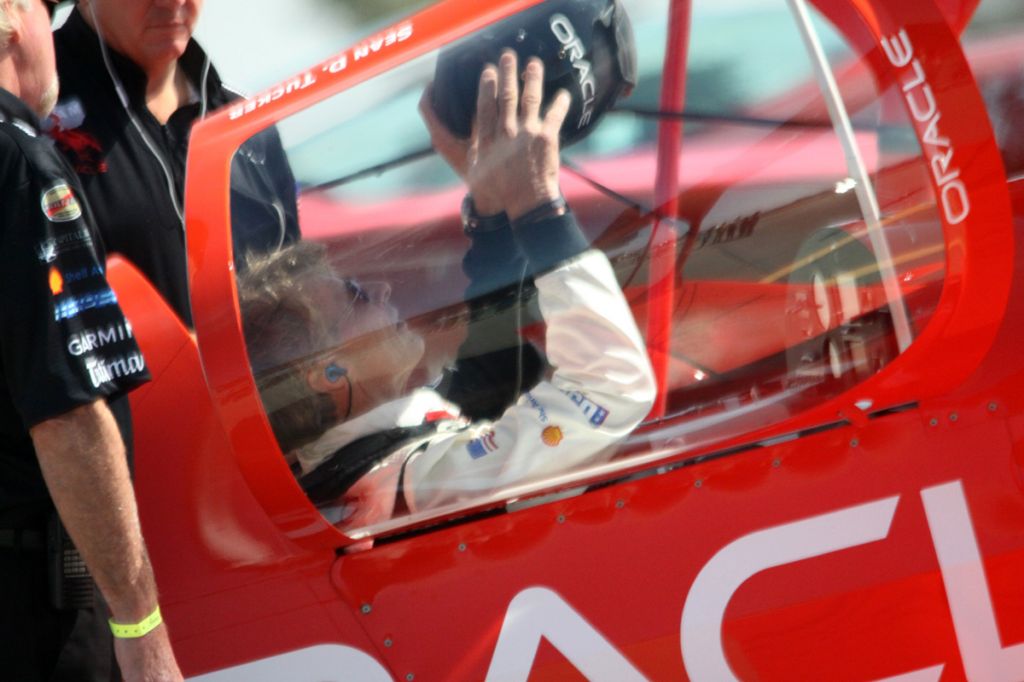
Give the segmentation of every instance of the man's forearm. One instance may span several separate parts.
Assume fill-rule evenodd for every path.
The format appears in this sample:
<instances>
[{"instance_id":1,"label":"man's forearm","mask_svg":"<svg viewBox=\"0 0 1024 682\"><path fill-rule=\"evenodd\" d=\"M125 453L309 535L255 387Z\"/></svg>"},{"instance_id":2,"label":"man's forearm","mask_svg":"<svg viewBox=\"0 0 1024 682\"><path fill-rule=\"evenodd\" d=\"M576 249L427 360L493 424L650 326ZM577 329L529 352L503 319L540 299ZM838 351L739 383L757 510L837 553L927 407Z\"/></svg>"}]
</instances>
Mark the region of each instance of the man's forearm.
<instances>
[{"instance_id":1,"label":"man's forearm","mask_svg":"<svg viewBox=\"0 0 1024 682\"><path fill-rule=\"evenodd\" d=\"M63 522L108 603L115 621L129 623L138 622L150 613L158 603L155 582L142 537L135 498L126 461L124 446L115 421L105 402L100 400L39 424L30 430L45 481Z\"/></svg>"}]
</instances>

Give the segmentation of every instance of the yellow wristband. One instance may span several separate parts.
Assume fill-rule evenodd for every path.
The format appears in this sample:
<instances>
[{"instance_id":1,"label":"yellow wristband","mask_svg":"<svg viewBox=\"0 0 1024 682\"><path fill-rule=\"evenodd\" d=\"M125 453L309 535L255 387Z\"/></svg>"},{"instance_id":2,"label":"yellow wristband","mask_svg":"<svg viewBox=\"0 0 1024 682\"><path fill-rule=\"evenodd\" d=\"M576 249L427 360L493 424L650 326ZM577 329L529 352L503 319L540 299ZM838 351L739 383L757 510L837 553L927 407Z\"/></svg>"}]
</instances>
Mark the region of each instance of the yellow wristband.
<instances>
[{"instance_id":1,"label":"yellow wristband","mask_svg":"<svg viewBox=\"0 0 1024 682\"><path fill-rule=\"evenodd\" d=\"M159 606L158 605L151 614L138 623L132 624L119 624L114 622L112 618L107 621L115 638L138 638L144 636L157 627L163 622Z\"/></svg>"}]
</instances>

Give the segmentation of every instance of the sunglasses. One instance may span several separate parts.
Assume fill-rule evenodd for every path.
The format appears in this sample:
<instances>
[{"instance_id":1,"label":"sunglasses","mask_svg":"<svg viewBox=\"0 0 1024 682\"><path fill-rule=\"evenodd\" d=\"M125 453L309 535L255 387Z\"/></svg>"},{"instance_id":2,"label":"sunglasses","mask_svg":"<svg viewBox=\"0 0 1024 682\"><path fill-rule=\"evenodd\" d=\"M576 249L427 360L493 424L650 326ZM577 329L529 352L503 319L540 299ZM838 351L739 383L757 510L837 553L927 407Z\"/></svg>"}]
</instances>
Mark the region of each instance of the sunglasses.
<instances>
[{"instance_id":1,"label":"sunglasses","mask_svg":"<svg viewBox=\"0 0 1024 682\"><path fill-rule=\"evenodd\" d=\"M344 278L343 282L347 290L352 297L354 302L365 303L371 301L370 296L366 290L355 280L350 278Z\"/></svg>"}]
</instances>

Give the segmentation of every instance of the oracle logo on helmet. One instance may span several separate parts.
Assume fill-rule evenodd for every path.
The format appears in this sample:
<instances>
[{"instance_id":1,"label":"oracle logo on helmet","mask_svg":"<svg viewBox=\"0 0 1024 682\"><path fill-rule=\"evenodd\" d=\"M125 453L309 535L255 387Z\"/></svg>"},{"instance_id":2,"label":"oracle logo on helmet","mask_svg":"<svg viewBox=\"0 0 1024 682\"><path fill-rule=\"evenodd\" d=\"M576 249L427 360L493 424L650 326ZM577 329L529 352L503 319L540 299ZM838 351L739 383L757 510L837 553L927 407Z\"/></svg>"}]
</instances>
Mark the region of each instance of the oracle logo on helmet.
<instances>
[{"instance_id":1,"label":"oracle logo on helmet","mask_svg":"<svg viewBox=\"0 0 1024 682\"><path fill-rule=\"evenodd\" d=\"M583 98L581 114L578 119L577 128L582 128L590 122L593 113L596 94L596 81L589 60L584 58L586 51L570 20L562 14L553 14L549 21L552 32L556 38L563 46L563 54L567 54L576 73Z\"/></svg>"}]
</instances>

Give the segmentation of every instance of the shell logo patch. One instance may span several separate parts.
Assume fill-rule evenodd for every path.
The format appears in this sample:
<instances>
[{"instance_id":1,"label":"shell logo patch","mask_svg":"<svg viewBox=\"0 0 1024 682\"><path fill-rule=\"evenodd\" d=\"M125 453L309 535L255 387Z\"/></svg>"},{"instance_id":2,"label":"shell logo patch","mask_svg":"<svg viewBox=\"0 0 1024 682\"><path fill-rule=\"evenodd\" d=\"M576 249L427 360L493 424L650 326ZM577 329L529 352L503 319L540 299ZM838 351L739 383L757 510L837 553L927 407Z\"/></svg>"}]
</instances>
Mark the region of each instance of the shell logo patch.
<instances>
[{"instance_id":1,"label":"shell logo patch","mask_svg":"<svg viewBox=\"0 0 1024 682\"><path fill-rule=\"evenodd\" d=\"M81 207L69 186L64 183L60 183L42 193L41 206L44 213L51 222L67 222L79 218L82 214Z\"/></svg>"},{"instance_id":2,"label":"shell logo patch","mask_svg":"<svg viewBox=\"0 0 1024 682\"><path fill-rule=\"evenodd\" d=\"M64 286L64 280L60 272L55 267L51 267L49 273L49 284L51 291L54 296L58 296L63 292Z\"/></svg>"},{"instance_id":3,"label":"shell logo patch","mask_svg":"<svg viewBox=\"0 0 1024 682\"><path fill-rule=\"evenodd\" d=\"M563 439L563 433L559 426L549 426L544 428L541 435L542 441L544 444L550 447L555 447L559 445Z\"/></svg>"}]
</instances>

